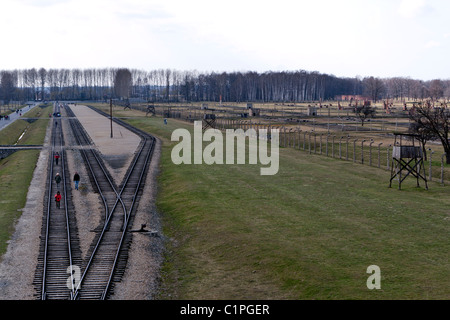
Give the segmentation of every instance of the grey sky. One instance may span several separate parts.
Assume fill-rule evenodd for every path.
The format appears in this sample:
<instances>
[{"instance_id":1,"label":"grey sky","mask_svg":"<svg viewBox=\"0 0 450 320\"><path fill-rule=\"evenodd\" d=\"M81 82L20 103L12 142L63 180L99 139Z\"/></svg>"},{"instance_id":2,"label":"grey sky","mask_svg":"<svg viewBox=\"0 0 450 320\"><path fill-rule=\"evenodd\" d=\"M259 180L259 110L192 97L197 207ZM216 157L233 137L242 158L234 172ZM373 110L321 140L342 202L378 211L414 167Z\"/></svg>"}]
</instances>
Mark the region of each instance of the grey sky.
<instances>
[{"instance_id":1,"label":"grey sky","mask_svg":"<svg viewBox=\"0 0 450 320\"><path fill-rule=\"evenodd\" d=\"M84 68L125 67L149 70L165 68L184 70L213 71L253 71L300 70L317 71L343 77L366 76L390 77L399 76L427 80L437 78L448 80L450 67L448 56L450 45L450 27L447 21L450 13L450 0L319 0L312 1L294 0L229 0L225 1L205 0L61 0L2 0L0 4L2 39L0 54L0 69L47 68Z\"/></svg>"}]
</instances>

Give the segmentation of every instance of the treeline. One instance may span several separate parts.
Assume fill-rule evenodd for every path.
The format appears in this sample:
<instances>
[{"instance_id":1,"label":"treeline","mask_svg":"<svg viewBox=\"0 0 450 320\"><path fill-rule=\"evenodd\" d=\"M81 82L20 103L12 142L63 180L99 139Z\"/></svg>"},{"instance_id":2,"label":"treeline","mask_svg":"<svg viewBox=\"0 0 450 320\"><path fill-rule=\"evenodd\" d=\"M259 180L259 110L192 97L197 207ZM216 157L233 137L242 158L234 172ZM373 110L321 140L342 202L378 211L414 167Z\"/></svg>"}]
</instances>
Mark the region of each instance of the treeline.
<instances>
[{"instance_id":1,"label":"treeline","mask_svg":"<svg viewBox=\"0 0 450 320\"><path fill-rule=\"evenodd\" d=\"M46 100L100 100L112 98L132 99L132 98L156 102L197 102L201 101L244 102L294 102L328 100L333 100L342 95L354 95L365 96L372 100L387 99L402 99L406 98L421 99L450 97L450 80L440 80L424 81L401 77L383 79L372 77L341 78L331 75L301 70L295 71L271 71L260 73L251 71L245 72L205 72L164 69L147 71L143 70L118 68L86 69L31 69L0 71L0 98L6 105L9 101Z\"/></svg>"}]
</instances>

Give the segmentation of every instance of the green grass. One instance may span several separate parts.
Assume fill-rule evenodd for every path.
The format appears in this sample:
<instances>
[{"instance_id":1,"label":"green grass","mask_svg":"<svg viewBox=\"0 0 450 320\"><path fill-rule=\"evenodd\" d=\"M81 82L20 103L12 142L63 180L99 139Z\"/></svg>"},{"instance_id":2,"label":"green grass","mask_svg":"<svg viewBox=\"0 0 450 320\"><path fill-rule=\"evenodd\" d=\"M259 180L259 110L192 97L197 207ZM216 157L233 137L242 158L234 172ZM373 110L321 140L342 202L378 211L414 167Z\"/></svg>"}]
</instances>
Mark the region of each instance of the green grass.
<instances>
[{"instance_id":1,"label":"green grass","mask_svg":"<svg viewBox=\"0 0 450 320\"><path fill-rule=\"evenodd\" d=\"M39 154L39 150L29 150L25 151L19 151L4 159L0 160L0 194L2 195L0 199L0 256L5 253L7 246L7 242L14 230L14 224L21 214L20 209L24 208L26 201L27 192Z\"/></svg>"},{"instance_id":2,"label":"green grass","mask_svg":"<svg viewBox=\"0 0 450 320\"><path fill-rule=\"evenodd\" d=\"M13 145L20 139L18 144L25 145L39 145L44 143L45 133L48 123L48 114L52 112L52 104L45 108L36 107L21 116L23 117L30 118L41 118L29 124L27 121L18 119L0 131L0 145Z\"/></svg>"},{"instance_id":3,"label":"green grass","mask_svg":"<svg viewBox=\"0 0 450 320\"><path fill-rule=\"evenodd\" d=\"M166 257L162 272L162 289L159 299L446 299L450 298L448 270L450 243L448 239L450 228L448 188L432 182L428 191L415 187L415 180L408 179L402 185L403 191L388 188L390 172L384 170L286 148L280 149L280 170L276 176L260 176L259 165L173 165L170 155L175 142L169 140L174 129L183 127L192 130L192 125L170 119L168 125L164 125L161 118L138 117L127 121L160 137L163 142L157 206L162 215L164 237L168 239ZM27 190L38 155L38 151L20 151L0 162L0 189L2 205L0 212L0 253L4 251L15 221L20 215L19 209L24 207ZM366 288L367 267L374 264L381 268L381 290L370 290ZM143 115L134 111L119 111L116 115Z\"/></svg>"},{"instance_id":4,"label":"green grass","mask_svg":"<svg viewBox=\"0 0 450 320\"><path fill-rule=\"evenodd\" d=\"M174 144L169 141L171 131L178 127L192 128L187 124L169 119L169 125L163 126L161 118L140 118L129 122L163 138L164 142L157 205L163 216L164 232L171 240L164 270L162 299L174 298L185 299L446 299L450 297L448 271L450 244L448 237L450 226L448 188L432 182L429 191L415 187L415 180L405 180L400 191L396 187L388 188L390 172L370 167L285 148L280 150L280 170L276 176L259 176L259 165L174 165L169 155ZM370 290L366 288L367 267L374 264L381 268L381 290Z\"/></svg>"},{"instance_id":5,"label":"green grass","mask_svg":"<svg viewBox=\"0 0 450 320\"><path fill-rule=\"evenodd\" d=\"M5 253L7 246L7 242L10 238L14 230L14 225L21 214L20 210L25 206L28 188L31 181L39 154L39 150L29 150L25 151L18 151L4 159L0 160L0 256ZM19 144L36 145L43 144L46 130L49 120L45 119L51 111L51 106L44 108L36 107L25 114L24 117L36 117L41 118L31 124L23 120L16 120L7 127L0 131L0 144L10 145L15 143L26 129L26 131L20 140Z\"/></svg>"}]
</instances>

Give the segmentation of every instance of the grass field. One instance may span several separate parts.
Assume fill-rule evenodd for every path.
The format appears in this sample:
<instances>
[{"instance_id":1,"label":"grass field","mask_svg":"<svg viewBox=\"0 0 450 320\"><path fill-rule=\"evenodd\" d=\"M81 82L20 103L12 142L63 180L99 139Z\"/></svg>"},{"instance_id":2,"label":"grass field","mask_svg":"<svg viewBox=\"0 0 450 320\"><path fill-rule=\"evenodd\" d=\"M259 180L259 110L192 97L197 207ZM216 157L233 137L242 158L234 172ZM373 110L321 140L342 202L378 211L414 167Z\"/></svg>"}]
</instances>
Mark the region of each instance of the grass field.
<instances>
[{"instance_id":1,"label":"grass field","mask_svg":"<svg viewBox=\"0 0 450 320\"><path fill-rule=\"evenodd\" d=\"M7 242L14 230L15 221L20 217L21 213L20 209L24 208L26 201L27 191L32 178L36 162L39 156L39 150L28 150L26 151L19 151L4 159L0 160L0 192L1 196L0 201L0 256L5 253L7 246Z\"/></svg>"},{"instance_id":2,"label":"grass field","mask_svg":"<svg viewBox=\"0 0 450 320\"><path fill-rule=\"evenodd\" d=\"M161 117L144 117L142 112L117 110L114 116L127 116L130 123L159 137L163 142L157 206L162 216L164 236L168 239L166 257L162 272L162 290L158 299L444 299L450 298L450 280L448 276L450 244L448 237L450 226L448 187L432 182L428 191L416 187L413 179L402 184L402 191L389 187L389 171L288 148L280 149L280 170L276 176L260 176L260 165L174 165L171 160L171 151L175 143L170 141L171 133L178 128L193 129L191 124L170 119L166 126ZM21 196L26 197L27 178L21 178L16 171L34 166L29 155L24 157L18 152L0 163L0 189L3 201L20 197L11 190L22 190ZM366 268L371 265L378 265L381 270L381 290L369 290L366 285L367 277ZM4 234L23 206L21 202L11 206L16 216L8 215L9 223L2 227ZM30 170L25 176L32 176Z\"/></svg>"},{"instance_id":3,"label":"grass field","mask_svg":"<svg viewBox=\"0 0 450 320\"><path fill-rule=\"evenodd\" d=\"M19 151L4 159L0 160L0 256L5 253L7 246L7 242L10 238L13 231L15 222L21 215L21 209L25 206L28 188L31 181L39 154L39 150L29 150L25 151ZM24 114L24 117L43 118L31 123L21 120L17 120L4 129L0 131L0 144L9 145L15 144L21 138L18 144L39 145L44 143L45 134L49 119L44 118L51 112L51 106L44 108L37 107Z\"/></svg>"},{"instance_id":4,"label":"grass field","mask_svg":"<svg viewBox=\"0 0 450 320\"><path fill-rule=\"evenodd\" d=\"M450 244L448 240L450 217L448 211L450 200L448 196L449 189L433 182L428 191L416 187L413 179L402 184L402 191L389 187L389 171L342 161L287 148L280 150L280 170L276 176L260 176L258 165L173 165L170 155L175 142L170 142L171 131L178 128L192 129L192 125L171 119L165 126L161 118L139 117L127 121L158 136L163 140L163 148L157 205L163 217L165 236L169 238L167 257L163 272L163 289L160 299L440 299L449 299L450 281L448 275ZM369 265L378 265L381 270L381 290L369 290L365 284L369 275L365 272ZM117 111L116 116L142 116L138 111Z\"/></svg>"},{"instance_id":5,"label":"grass field","mask_svg":"<svg viewBox=\"0 0 450 320\"><path fill-rule=\"evenodd\" d=\"M45 133L48 123L48 114L52 112L52 104L45 108L36 107L23 115L23 117L32 118L41 118L43 119L38 119L34 122L30 123L19 119L2 130L0 132L0 145L12 145L18 142L18 144L31 145L38 145L43 143L45 137Z\"/></svg>"}]
</instances>

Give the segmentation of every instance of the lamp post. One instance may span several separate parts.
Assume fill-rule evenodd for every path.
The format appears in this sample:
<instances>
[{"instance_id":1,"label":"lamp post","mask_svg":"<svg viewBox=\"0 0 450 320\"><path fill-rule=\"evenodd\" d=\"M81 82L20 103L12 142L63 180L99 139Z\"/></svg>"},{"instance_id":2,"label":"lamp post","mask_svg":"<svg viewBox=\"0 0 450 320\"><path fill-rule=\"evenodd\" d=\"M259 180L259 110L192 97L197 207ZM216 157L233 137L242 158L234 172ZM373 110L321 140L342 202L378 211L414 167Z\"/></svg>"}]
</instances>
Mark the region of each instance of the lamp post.
<instances>
[{"instance_id":1,"label":"lamp post","mask_svg":"<svg viewBox=\"0 0 450 320\"><path fill-rule=\"evenodd\" d=\"M110 98L110 130L111 130L110 134L110 138L113 138L113 127L112 112L112 98Z\"/></svg>"}]
</instances>

